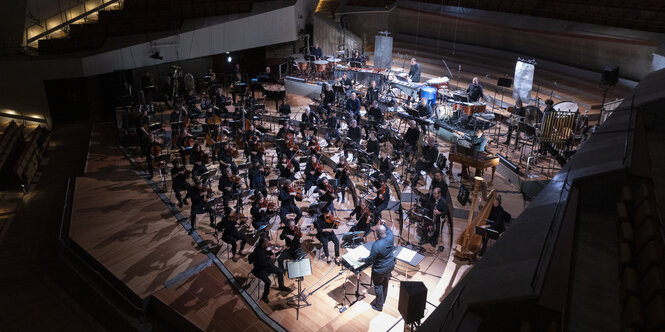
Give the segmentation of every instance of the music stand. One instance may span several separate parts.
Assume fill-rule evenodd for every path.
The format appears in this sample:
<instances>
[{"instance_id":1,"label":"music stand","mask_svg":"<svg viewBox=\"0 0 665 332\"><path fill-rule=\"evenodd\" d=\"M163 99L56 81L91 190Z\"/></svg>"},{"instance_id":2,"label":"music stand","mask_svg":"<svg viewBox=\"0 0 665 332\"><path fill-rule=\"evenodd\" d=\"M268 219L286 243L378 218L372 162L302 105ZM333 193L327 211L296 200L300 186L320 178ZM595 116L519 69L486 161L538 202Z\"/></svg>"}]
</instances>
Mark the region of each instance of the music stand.
<instances>
[{"instance_id":1,"label":"music stand","mask_svg":"<svg viewBox=\"0 0 665 332\"><path fill-rule=\"evenodd\" d=\"M295 295L296 299L296 308L297 312L296 319L299 320L299 309L302 307L306 307L312 305L306 301L307 299L303 292L301 287L301 283L305 276L308 276L312 274L311 267L311 263L309 257L301 260L295 261L291 261L287 262L287 271L289 279L296 279L298 284L298 293ZM301 300L306 304L300 305ZM293 298L290 299L293 301Z\"/></svg>"},{"instance_id":2,"label":"music stand","mask_svg":"<svg viewBox=\"0 0 665 332\"><path fill-rule=\"evenodd\" d=\"M421 245L410 243L410 231L412 220L411 222L411 217L413 209L415 205L413 204L419 201L422 195L416 192L410 192L406 193L402 193L401 198L400 207L402 203L412 203L406 215L409 217L409 224L407 227L407 237L404 243L403 247L418 251L423 247ZM403 241L405 240L401 237L402 229L400 231L399 239Z\"/></svg>"}]
</instances>

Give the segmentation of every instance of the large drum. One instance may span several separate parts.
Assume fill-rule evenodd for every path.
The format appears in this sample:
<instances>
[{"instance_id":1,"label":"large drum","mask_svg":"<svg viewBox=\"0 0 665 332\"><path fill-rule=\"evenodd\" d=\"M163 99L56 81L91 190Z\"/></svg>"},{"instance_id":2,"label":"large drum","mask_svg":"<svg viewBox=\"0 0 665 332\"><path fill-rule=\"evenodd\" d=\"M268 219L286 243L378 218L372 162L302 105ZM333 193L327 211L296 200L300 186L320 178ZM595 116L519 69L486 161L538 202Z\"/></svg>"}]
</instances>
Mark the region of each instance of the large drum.
<instances>
[{"instance_id":1,"label":"large drum","mask_svg":"<svg viewBox=\"0 0 665 332\"><path fill-rule=\"evenodd\" d=\"M317 72L322 72L326 71L327 67L329 62L324 60L316 60L318 61L314 61L315 67Z\"/></svg>"},{"instance_id":2,"label":"large drum","mask_svg":"<svg viewBox=\"0 0 665 332\"><path fill-rule=\"evenodd\" d=\"M433 78L427 81L427 85L434 87L438 90L439 89L449 89L449 83L448 85L449 79L446 77L436 77L438 78Z\"/></svg>"},{"instance_id":3,"label":"large drum","mask_svg":"<svg viewBox=\"0 0 665 332\"><path fill-rule=\"evenodd\" d=\"M436 99L437 89L433 87L429 86L426 86L421 88L421 98L423 99L427 99L429 104L433 106L436 102Z\"/></svg>"},{"instance_id":4,"label":"large drum","mask_svg":"<svg viewBox=\"0 0 665 332\"><path fill-rule=\"evenodd\" d=\"M570 101L563 101L553 105L554 109L558 111L575 112L577 112L579 108L577 103Z\"/></svg>"},{"instance_id":5,"label":"large drum","mask_svg":"<svg viewBox=\"0 0 665 332\"><path fill-rule=\"evenodd\" d=\"M297 65L300 71L304 72L307 71L308 67L308 62L304 60L298 60L297 63Z\"/></svg>"}]
</instances>

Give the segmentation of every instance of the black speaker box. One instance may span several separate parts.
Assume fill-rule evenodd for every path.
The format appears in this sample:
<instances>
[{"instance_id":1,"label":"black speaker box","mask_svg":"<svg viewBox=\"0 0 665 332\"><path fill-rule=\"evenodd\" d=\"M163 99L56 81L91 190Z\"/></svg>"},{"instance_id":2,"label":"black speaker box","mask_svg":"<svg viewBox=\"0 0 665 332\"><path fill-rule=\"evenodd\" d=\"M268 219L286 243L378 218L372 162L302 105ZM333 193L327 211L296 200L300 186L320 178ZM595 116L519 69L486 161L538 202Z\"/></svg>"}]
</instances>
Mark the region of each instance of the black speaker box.
<instances>
[{"instance_id":1,"label":"black speaker box","mask_svg":"<svg viewBox=\"0 0 665 332\"><path fill-rule=\"evenodd\" d=\"M619 67L615 65L611 66L609 66L604 68L601 79L601 84L603 85L610 86L614 86L618 83L619 73Z\"/></svg>"},{"instance_id":2,"label":"black speaker box","mask_svg":"<svg viewBox=\"0 0 665 332\"><path fill-rule=\"evenodd\" d=\"M404 281L400 283L400 291L398 307L400 313L406 324L420 321L424 317L424 313L427 297L427 289L423 282L419 281L407 282Z\"/></svg>"}]
</instances>

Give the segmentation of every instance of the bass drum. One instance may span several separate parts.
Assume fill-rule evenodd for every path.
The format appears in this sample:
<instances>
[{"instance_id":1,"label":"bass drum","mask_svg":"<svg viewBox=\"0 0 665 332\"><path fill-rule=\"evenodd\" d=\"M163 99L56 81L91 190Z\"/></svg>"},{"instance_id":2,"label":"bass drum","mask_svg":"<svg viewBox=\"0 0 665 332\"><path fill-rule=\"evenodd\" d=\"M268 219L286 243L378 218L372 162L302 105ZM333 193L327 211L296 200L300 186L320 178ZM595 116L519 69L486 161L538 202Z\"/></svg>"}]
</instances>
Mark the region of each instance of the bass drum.
<instances>
[{"instance_id":1,"label":"bass drum","mask_svg":"<svg viewBox=\"0 0 665 332\"><path fill-rule=\"evenodd\" d=\"M558 111L572 112L576 112L580 109L577 103L570 101L563 101L553 105L554 109Z\"/></svg>"}]
</instances>

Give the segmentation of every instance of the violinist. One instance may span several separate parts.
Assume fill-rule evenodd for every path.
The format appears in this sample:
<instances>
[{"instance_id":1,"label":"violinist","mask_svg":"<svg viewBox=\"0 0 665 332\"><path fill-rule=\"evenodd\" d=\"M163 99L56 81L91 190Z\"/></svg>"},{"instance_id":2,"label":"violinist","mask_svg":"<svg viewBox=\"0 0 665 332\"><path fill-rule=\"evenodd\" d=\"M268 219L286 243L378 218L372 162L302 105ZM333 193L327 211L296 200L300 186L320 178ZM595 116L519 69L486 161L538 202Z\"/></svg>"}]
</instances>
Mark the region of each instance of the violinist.
<instances>
[{"instance_id":1,"label":"violinist","mask_svg":"<svg viewBox=\"0 0 665 332\"><path fill-rule=\"evenodd\" d=\"M421 155L416 163L415 168L415 172L412 184L413 187L416 187L421 175L421 171L430 169L433 167L436 160L438 156L438 148L435 142L435 138L431 136L427 138L427 143L423 149L422 155Z\"/></svg>"},{"instance_id":2,"label":"violinist","mask_svg":"<svg viewBox=\"0 0 665 332\"><path fill-rule=\"evenodd\" d=\"M267 189L265 177L271 173L268 171L266 172L261 164L258 160L254 160L250 168L248 174L250 182L250 188L256 191L262 193L263 197L267 196Z\"/></svg>"},{"instance_id":3,"label":"violinist","mask_svg":"<svg viewBox=\"0 0 665 332\"><path fill-rule=\"evenodd\" d=\"M348 162L344 158L340 158L340 162L336 165L334 170L335 174L335 178L337 179L338 187L341 194L341 203L344 203L345 201L346 188L348 187L350 180L350 170Z\"/></svg>"},{"instance_id":4,"label":"violinist","mask_svg":"<svg viewBox=\"0 0 665 332\"><path fill-rule=\"evenodd\" d=\"M316 155L318 159L320 156L321 147L318 142L318 138L315 136L311 136L308 145L308 154L311 155Z\"/></svg>"},{"instance_id":5,"label":"violinist","mask_svg":"<svg viewBox=\"0 0 665 332\"><path fill-rule=\"evenodd\" d=\"M318 132L316 125L318 120L316 114L312 113L309 107L305 107L305 111L301 117L300 129L303 139L307 139L306 138L305 130L312 130L315 137Z\"/></svg>"},{"instance_id":6,"label":"violinist","mask_svg":"<svg viewBox=\"0 0 665 332\"><path fill-rule=\"evenodd\" d=\"M229 168L233 171L234 174L237 174L238 170L237 166L233 159L238 156L237 150L233 149L230 145L228 141L222 141L222 148L218 152L217 158L220 164L220 169Z\"/></svg>"},{"instance_id":7,"label":"violinist","mask_svg":"<svg viewBox=\"0 0 665 332\"><path fill-rule=\"evenodd\" d=\"M324 203L323 205L323 209L329 210L334 213L334 203L333 205L335 195L335 191L333 186L329 182L328 178L322 178L320 183L318 187L319 195L319 201Z\"/></svg>"},{"instance_id":8,"label":"violinist","mask_svg":"<svg viewBox=\"0 0 665 332\"><path fill-rule=\"evenodd\" d=\"M258 136L257 136L259 132L255 130L255 128L253 124L251 124L246 130L244 134L243 133L243 138L245 146L244 150L244 154L247 159L247 161L249 161L254 147L255 142L257 141L253 139L253 137L257 137L258 139Z\"/></svg>"},{"instance_id":9,"label":"violinist","mask_svg":"<svg viewBox=\"0 0 665 332\"><path fill-rule=\"evenodd\" d=\"M380 143L376 136L376 132L372 131L371 133L370 131L370 137L367 143L366 147L366 151L370 156L371 160L375 160L379 155L380 147Z\"/></svg>"},{"instance_id":10,"label":"violinist","mask_svg":"<svg viewBox=\"0 0 665 332\"><path fill-rule=\"evenodd\" d=\"M264 283L264 291L261 300L268 304L269 302L268 296L270 291L271 281L269 277L271 274L275 274L278 280L278 290L288 292L292 290L284 286L283 270L274 265L270 257L274 253L268 249L271 244L263 237L261 237L255 250L252 252L248 258L249 262L253 264L253 268L251 272Z\"/></svg>"},{"instance_id":11,"label":"violinist","mask_svg":"<svg viewBox=\"0 0 665 332\"><path fill-rule=\"evenodd\" d=\"M335 138L335 145L338 145L341 140L341 135L339 131L340 125L340 120L333 106L326 121L327 131L325 135L325 138L328 144L331 145L331 140Z\"/></svg>"},{"instance_id":12,"label":"violinist","mask_svg":"<svg viewBox=\"0 0 665 332\"><path fill-rule=\"evenodd\" d=\"M295 223L298 223L302 216L302 212L298 207L295 202L297 200L302 202L302 193L296 191L294 184L291 180L286 180L283 185L279 192L278 197L281 203L280 215L280 219L282 223L286 224L287 219L286 216L289 213L296 213Z\"/></svg>"},{"instance_id":13,"label":"violinist","mask_svg":"<svg viewBox=\"0 0 665 332\"><path fill-rule=\"evenodd\" d=\"M250 209L250 214L252 217L252 225L257 232L261 229L265 229L269 224L270 215L267 202L264 196L259 192L255 192L254 200Z\"/></svg>"},{"instance_id":14,"label":"violinist","mask_svg":"<svg viewBox=\"0 0 665 332\"><path fill-rule=\"evenodd\" d=\"M300 171L300 167L298 162L292 157L290 160L286 154L280 154L280 161L277 166L279 173L279 177L285 178L294 181L295 179L295 174Z\"/></svg>"},{"instance_id":15,"label":"violinist","mask_svg":"<svg viewBox=\"0 0 665 332\"><path fill-rule=\"evenodd\" d=\"M296 260L301 258L306 255L301 245L302 232L301 231L294 222L293 220L289 220L287 226L285 227L280 235L280 239L285 240L285 250L279 255L278 260L278 267L282 269L285 273L287 269L285 265L285 260Z\"/></svg>"},{"instance_id":16,"label":"violinist","mask_svg":"<svg viewBox=\"0 0 665 332\"><path fill-rule=\"evenodd\" d=\"M323 167L318 161L316 155L312 155L306 166L304 171L305 175L305 179L304 190L305 192L309 192L310 188L317 185L319 177L323 174Z\"/></svg>"},{"instance_id":17,"label":"violinist","mask_svg":"<svg viewBox=\"0 0 665 332\"><path fill-rule=\"evenodd\" d=\"M240 180L241 180L239 176L233 174L230 168L226 168L223 173L219 180L218 188L222 193L222 195L224 206L228 206L230 201L238 192L241 186Z\"/></svg>"},{"instance_id":18,"label":"violinist","mask_svg":"<svg viewBox=\"0 0 665 332\"><path fill-rule=\"evenodd\" d=\"M199 144L195 144L192 153L191 151L190 162L194 165L192 171L192 177L196 178L207 171L206 164L208 157L204 152Z\"/></svg>"},{"instance_id":19,"label":"violinist","mask_svg":"<svg viewBox=\"0 0 665 332\"><path fill-rule=\"evenodd\" d=\"M372 214L368 203L365 199L361 199L359 205L354 208L350 215L352 218L355 214L356 223L357 224L351 227L350 232L362 231L364 232L363 237L364 239L371 231L369 220Z\"/></svg>"},{"instance_id":20,"label":"violinist","mask_svg":"<svg viewBox=\"0 0 665 332\"><path fill-rule=\"evenodd\" d=\"M237 253L241 256L243 256L242 252L244 248L246 243L246 236L238 231L237 219L235 216L231 216L231 207L225 207L225 213L221 221L217 226L217 230L224 231L221 238L223 242L228 243L231 247L232 257L231 259L235 262L237 262L236 253L237 249L237 242L241 241L239 249Z\"/></svg>"},{"instance_id":21,"label":"violinist","mask_svg":"<svg viewBox=\"0 0 665 332\"><path fill-rule=\"evenodd\" d=\"M289 147L292 147L294 136L294 132L290 125L288 121L285 121L282 128L280 128L276 137L277 143L276 148L278 153L282 153L287 154L288 158L290 158L294 155L294 151Z\"/></svg>"},{"instance_id":22,"label":"violinist","mask_svg":"<svg viewBox=\"0 0 665 332\"><path fill-rule=\"evenodd\" d=\"M179 209L184 205L188 205L187 199L189 196L189 191L188 189L189 185L186 180L189 173L183 165L177 159L173 161L173 167L171 170L172 185L172 189L178 202ZM182 191L188 191L183 201L181 194Z\"/></svg>"},{"instance_id":23,"label":"violinist","mask_svg":"<svg viewBox=\"0 0 665 332\"><path fill-rule=\"evenodd\" d=\"M379 189L375 198L373 202L375 209L373 219L374 217L374 223L376 223L380 217L382 211L386 209L389 203L390 199L390 189L386 183L386 177L383 175L379 175Z\"/></svg>"},{"instance_id":24,"label":"violinist","mask_svg":"<svg viewBox=\"0 0 665 332\"><path fill-rule=\"evenodd\" d=\"M261 165L265 165L264 157L265 151L265 147L262 142L258 136L252 136L250 140L251 151L250 152L250 160L252 163L256 161L260 163Z\"/></svg>"},{"instance_id":25,"label":"violinist","mask_svg":"<svg viewBox=\"0 0 665 332\"><path fill-rule=\"evenodd\" d=\"M335 264L339 264L338 260L339 254L339 241L336 234L334 233L333 229L335 226L335 220L333 215L327 210L323 210L319 216L314 222L314 226L317 232L316 237L322 244L325 256L328 264L331 263L328 246L329 240L333 243L334 249L335 259L334 257Z\"/></svg>"},{"instance_id":26,"label":"violinist","mask_svg":"<svg viewBox=\"0 0 665 332\"><path fill-rule=\"evenodd\" d=\"M180 135L177 146L178 144L179 151L183 164L186 164L188 156L190 158L192 149L195 143L194 137L190 134L186 127L183 127L180 132Z\"/></svg>"},{"instance_id":27,"label":"violinist","mask_svg":"<svg viewBox=\"0 0 665 332\"><path fill-rule=\"evenodd\" d=\"M212 193L202 184L197 185L193 185L188 187L188 193L192 201L190 213L190 223L191 227L189 231L190 235L195 229L196 225L196 218L197 214L209 213L210 224L211 228L215 226L215 216L214 211L208 202L204 199L204 193L207 193L208 196Z\"/></svg>"}]
</instances>

